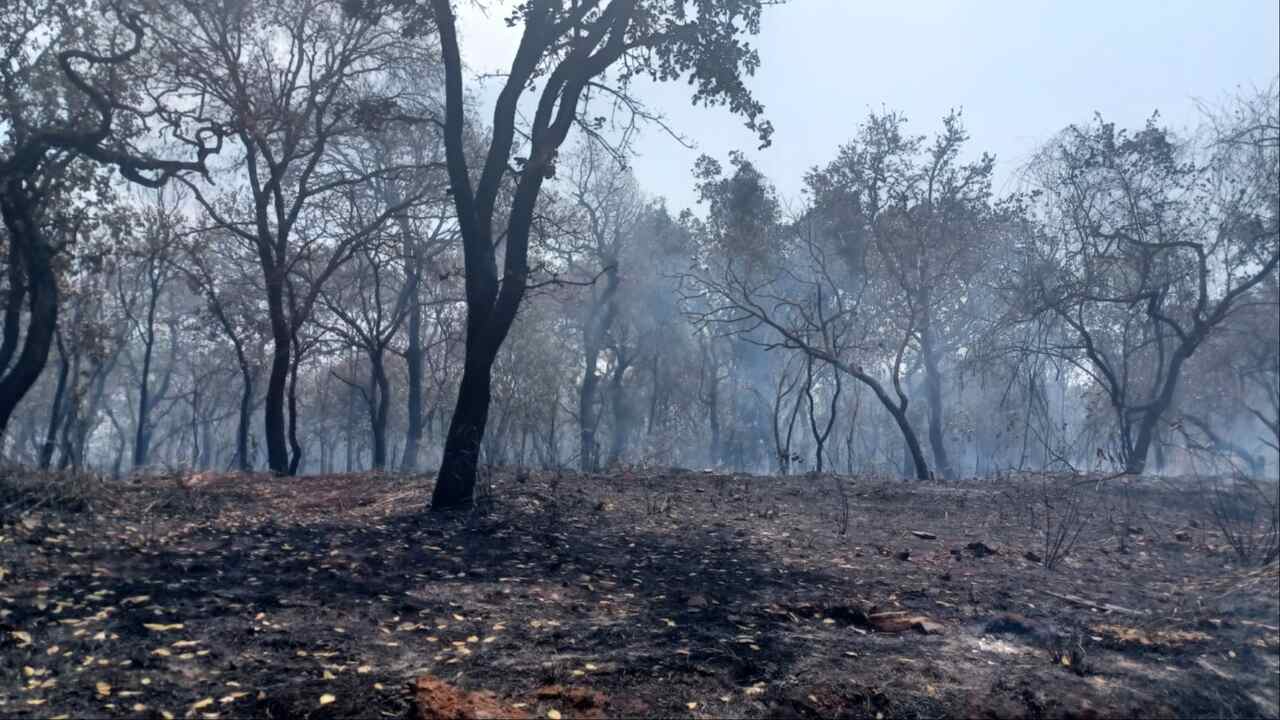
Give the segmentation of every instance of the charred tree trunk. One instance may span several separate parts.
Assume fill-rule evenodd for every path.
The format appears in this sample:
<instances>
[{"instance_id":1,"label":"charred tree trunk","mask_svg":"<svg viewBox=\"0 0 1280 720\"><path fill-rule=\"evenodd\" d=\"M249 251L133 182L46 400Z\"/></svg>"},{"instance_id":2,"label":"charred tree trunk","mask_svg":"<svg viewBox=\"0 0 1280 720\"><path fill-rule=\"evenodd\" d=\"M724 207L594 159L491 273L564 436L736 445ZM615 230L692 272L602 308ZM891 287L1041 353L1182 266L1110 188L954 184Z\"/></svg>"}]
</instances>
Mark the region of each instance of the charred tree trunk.
<instances>
[{"instance_id":1,"label":"charred tree trunk","mask_svg":"<svg viewBox=\"0 0 1280 720\"><path fill-rule=\"evenodd\" d=\"M401 472L412 472L417 468L419 460L419 449L424 431L423 402L424 360L421 337L422 313L421 306L415 290L408 319L408 348L405 355L407 370L407 424L404 451L401 462Z\"/></svg>"},{"instance_id":2,"label":"charred tree trunk","mask_svg":"<svg viewBox=\"0 0 1280 720\"><path fill-rule=\"evenodd\" d=\"M286 434L285 417L286 388L291 369L292 333L285 317L282 278L269 278L267 294L272 333L273 351L264 409L264 428L267 447L267 457L269 470L278 477L289 474L289 459Z\"/></svg>"},{"instance_id":3,"label":"charred tree trunk","mask_svg":"<svg viewBox=\"0 0 1280 720\"><path fill-rule=\"evenodd\" d=\"M8 231L12 257L16 257L24 269L26 293L29 303L29 318L26 336L16 359L11 365L0 366L0 436L4 436L14 410L36 381L44 368L52 345L58 314L57 284L52 268L53 251L45 241L33 214L33 202L21 179L11 179L0 192L0 214ZM10 335L10 314L14 320L12 333L17 334L17 313L6 307L5 343Z\"/></svg>"},{"instance_id":4,"label":"charred tree trunk","mask_svg":"<svg viewBox=\"0 0 1280 720\"><path fill-rule=\"evenodd\" d=\"M139 385L138 415L133 454L133 465L135 468L147 465L151 440L150 413L152 401L150 395L150 373L152 364L155 338L154 325L157 300L152 296L149 304L143 340L143 360Z\"/></svg>"},{"instance_id":5,"label":"charred tree trunk","mask_svg":"<svg viewBox=\"0 0 1280 720\"><path fill-rule=\"evenodd\" d=\"M295 348L294 356L290 365L287 397L288 401L288 437L290 448L290 456L287 475L292 476L296 475L303 458L304 450L297 437L298 421L297 382L299 367L301 360L301 353L296 351L297 341L295 337L293 340Z\"/></svg>"},{"instance_id":6,"label":"charred tree trunk","mask_svg":"<svg viewBox=\"0 0 1280 720\"><path fill-rule=\"evenodd\" d=\"M610 398L613 415L612 440L606 466L616 466L621 463L626 447L628 413L623 391L623 382L625 373L631 362L619 351L617 355L618 360L610 379Z\"/></svg>"},{"instance_id":7,"label":"charred tree trunk","mask_svg":"<svg viewBox=\"0 0 1280 720\"><path fill-rule=\"evenodd\" d=\"M1159 392L1150 402L1142 414L1138 427L1138 433L1126 460L1125 473L1137 475L1144 473L1147 457L1156 434L1157 423L1171 405L1183 363L1193 352L1198 342L1198 338L1193 342L1184 342L1172 354L1169 366Z\"/></svg>"},{"instance_id":8,"label":"charred tree trunk","mask_svg":"<svg viewBox=\"0 0 1280 720\"><path fill-rule=\"evenodd\" d=\"M17 349L20 331L22 305L27 296L27 288L24 269L25 264L18 242L9 241L8 246L8 286L5 303L2 340L0 338L0 375L8 368Z\"/></svg>"},{"instance_id":9,"label":"charred tree trunk","mask_svg":"<svg viewBox=\"0 0 1280 720\"><path fill-rule=\"evenodd\" d=\"M373 450L372 467L376 470L385 470L387 463L387 427L390 399L390 388L384 365L384 351L379 348L369 353L371 369L371 426Z\"/></svg>"},{"instance_id":10,"label":"charred tree trunk","mask_svg":"<svg viewBox=\"0 0 1280 720\"><path fill-rule=\"evenodd\" d=\"M432 508L468 506L472 500L481 445L488 416L491 397L491 369L495 354L477 352L478 357L468 358L459 389L457 401L446 439L442 462L432 497ZM468 343L467 355L472 355L472 344Z\"/></svg>"},{"instance_id":11,"label":"charred tree trunk","mask_svg":"<svg viewBox=\"0 0 1280 720\"><path fill-rule=\"evenodd\" d=\"M253 374L247 363L241 362L242 387L237 428L235 450L235 464L240 471L248 473L253 471L253 464L249 455L249 443L253 393Z\"/></svg>"},{"instance_id":12,"label":"charred tree trunk","mask_svg":"<svg viewBox=\"0 0 1280 720\"><path fill-rule=\"evenodd\" d=\"M595 435L597 426L596 407L596 391L598 387L599 377L596 368L599 356L599 349L591 338L586 346L584 374L579 391L580 470L584 472L595 472L598 468L598 454Z\"/></svg>"},{"instance_id":13,"label":"charred tree trunk","mask_svg":"<svg viewBox=\"0 0 1280 720\"><path fill-rule=\"evenodd\" d=\"M935 465L940 476L948 480L954 480L955 474L950 464L945 443L942 391L943 381L936 350L930 326L926 324L922 331L922 350L925 374L924 381L928 414L928 432Z\"/></svg>"},{"instance_id":14,"label":"charred tree trunk","mask_svg":"<svg viewBox=\"0 0 1280 720\"><path fill-rule=\"evenodd\" d=\"M59 353L59 369L53 399L51 404L49 421L39 457L39 469L48 470L51 466L57 442L58 431L62 425L67 406L66 395L66 387L70 369L70 360L67 355L61 332L55 331L56 342Z\"/></svg>"}]
</instances>

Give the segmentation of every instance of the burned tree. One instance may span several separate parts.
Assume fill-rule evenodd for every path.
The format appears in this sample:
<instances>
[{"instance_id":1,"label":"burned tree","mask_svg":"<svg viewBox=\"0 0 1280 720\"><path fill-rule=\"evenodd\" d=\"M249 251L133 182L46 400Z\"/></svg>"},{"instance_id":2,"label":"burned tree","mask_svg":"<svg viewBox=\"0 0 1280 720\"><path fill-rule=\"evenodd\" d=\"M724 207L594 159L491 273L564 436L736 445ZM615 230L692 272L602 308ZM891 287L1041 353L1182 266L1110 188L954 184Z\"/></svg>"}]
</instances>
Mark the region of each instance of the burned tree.
<instances>
[{"instance_id":1,"label":"burned tree","mask_svg":"<svg viewBox=\"0 0 1280 720\"><path fill-rule=\"evenodd\" d=\"M57 326L58 286L53 259L70 237L54 238L51 223L59 211L73 211L71 198L104 178L104 168L113 168L129 181L156 188L182 172L205 172L205 159L220 147L220 135L216 127L203 125L173 136L194 147L195 160L163 160L139 150L130 141L149 120L178 117L178 112L161 113L159 105L146 109L124 100L138 69L130 65L143 51L144 25L140 15L125 9L107 13L98 27L80 4L53 0L20 0L0 15L0 45L7 60L0 72L0 117L9 134L0 159L0 213L7 231L8 273L3 339L0 345L0 438L13 412L44 369ZM48 30L51 52L38 52L34 40ZM23 303L28 307L28 323L18 351ZM34 92L41 87L57 88L53 93ZM151 98L163 103L164 95Z\"/></svg>"},{"instance_id":2,"label":"burned tree","mask_svg":"<svg viewBox=\"0 0 1280 720\"><path fill-rule=\"evenodd\" d=\"M348 2L349 10L370 18L392 10L402 13L408 30L436 30L445 67L446 109L443 123L448 169L465 257L467 322L465 359L458 397L432 499L433 509L470 505L489 409L493 364L517 314L528 284L530 232L542 184L554 175L557 154L573 126L583 120L580 110L591 95L615 101L634 113L645 114L643 107L626 93L631 79L644 75L660 81L688 77L694 82L694 102L728 105L767 141L772 127L758 120L762 109L742 82L759 64L756 53L740 36L758 31L762 0L707 0L690 9L680 0L591 0L567 5L557 0L536 0L518 5L507 22L522 26L521 40L495 107L491 134L482 168L473 179L467 150L463 68L453 1L435 0L420 4L403 0ZM520 99L529 89L538 91L528 127L520 127ZM517 138L528 138L526 152L516 156ZM498 246L503 250L503 274L498 271ZM515 185L504 195L508 180Z\"/></svg>"},{"instance_id":3,"label":"burned tree","mask_svg":"<svg viewBox=\"0 0 1280 720\"><path fill-rule=\"evenodd\" d=\"M1025 296L1034 314L1051 316L1065 331L1065 340L1052 351L1071 362L1103 391L1114 416L1117 458L1127 473L1142 474L1162 420L1173 403L1188 360L1261 282L1273 282L1280 257L1280 212L1273 183L1280 172L1280 130L1273 96L1225 127L1207 149L1178 138L1152 120L1139 131L1122 130L1100 119L1088 127L1070 127L1041 154L1036 169L1050 223L1049 232L1025 246Z\"/></svg>"}]
</instances>

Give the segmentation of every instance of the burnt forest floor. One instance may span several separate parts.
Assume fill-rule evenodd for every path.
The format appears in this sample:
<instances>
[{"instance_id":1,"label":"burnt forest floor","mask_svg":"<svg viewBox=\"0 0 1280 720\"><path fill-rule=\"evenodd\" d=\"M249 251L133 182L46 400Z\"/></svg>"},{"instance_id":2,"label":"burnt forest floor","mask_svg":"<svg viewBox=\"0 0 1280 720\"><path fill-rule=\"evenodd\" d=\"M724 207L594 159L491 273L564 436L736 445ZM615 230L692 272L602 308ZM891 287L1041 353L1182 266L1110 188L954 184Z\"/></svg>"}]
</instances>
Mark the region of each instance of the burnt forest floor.
<instances>
[{"instance_id":1,"label":"burnt forest floor","mask_svg":"<svg viewBox=\"0 0 1280 720\"><path fill-rule=\"evenodd\" d=\"M1238 561L1191 483L1022 477L944 485L830 476L775 478L639 469L596 475L492 471L477 511L446 515L424 513L432 482L426 477L347 475L286 479L241 475L159 476L116 481L0 471L0 717L405 717L417 713L408 684L425 674L462 691L484 691L507 712L536 717L1274 717L1280 714L1280 627L1276 565L1252 568ZM1075 530L1082 529L1068 555L1046 570L1045 525Z\"/></svg>"}]
</instances>

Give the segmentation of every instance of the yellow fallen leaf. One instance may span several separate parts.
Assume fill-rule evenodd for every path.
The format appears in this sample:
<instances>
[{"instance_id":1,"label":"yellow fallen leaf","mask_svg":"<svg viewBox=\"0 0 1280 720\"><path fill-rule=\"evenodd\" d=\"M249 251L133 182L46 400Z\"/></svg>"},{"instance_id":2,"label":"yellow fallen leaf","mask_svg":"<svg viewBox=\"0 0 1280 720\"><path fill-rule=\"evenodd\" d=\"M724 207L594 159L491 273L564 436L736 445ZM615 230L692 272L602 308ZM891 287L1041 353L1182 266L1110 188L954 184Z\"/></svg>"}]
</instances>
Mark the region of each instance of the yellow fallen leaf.
<instances>
[{"instance_id":1,"label":"yellow fallen leaf","mask_svg":"<svg viewBox=\"0 0 1280 720\"><path fill-rule=\"evenodd\" d=\"M215 702L212 697L208 697L198 701L192 705L191 710L198 710L211 705Z\"/></svg>"},{"instance_id":2,"label":"yellow fallen leaf","mask_svg":"<svg viewBox=\"0 0 1280 720\"><path fill-rule=\"evenodd\" d=\"M147 708L146 704L137 703L132 706L132 711L139 713L144 712Z\"/></svg>"},{"instance_id":3,"label":"yellow fallen leaf","mask_svg":"<svg viewBox=\"0 0 1280 720\"><path fill-rule=\"evenodd\" d=\"M162 632L174 630L179 630L185 628L183 623L162 624L158 623L144 623L145 628L153 631Z\"/></svg>"},{"instance_id":4,"label":"yellow fallen leaf","mask_svg":"<svg viewBox=\"0 0 1280 720\"><path fill-rule=\"evenodd\" d=\"M698 704L697 702L692 701L687 703L686 702L686 707L690 710L694 710L697 708Z\"/></svg>"},{"instance_id":5,"label":"yellow fallen leaf","mask_svg":"<svg viewBox=\"0 0 1280 720\"><path fill-rule=\"evenodd\" d=\"M327 693L320 695L319 702L320 705L325 705L330 704L336 701L336 697L334 695Z\"/></svg>"},{"instance_id":6,"label":"yellow fallen leaf","mask_svg":"<svg viewBox=\"0 0 1280 720\"><path fill-rule=\"evenodd\" d=\"M174 720L174 715L169 711L165 710L161 710L160 713L164 720Z\"/></svg>"},{"instance_id":7,"label":"yellow fallen leaf","mask_svg":"<svg viewBox=\"0 0 1280 720\"><path fill-rule=\"evenodd\" d=\"M336 676L327 669L323 671L322 678L325 680L334 680Z\"/></svg>"},{"instance_id":8,"label":"yellow fallen leaf","mask_svg":"<svg viewBox=\"0 0 1280 720\"><path fill-rule=\"evenodd\" d=\"M547 711L547 717L550 720L561 720L561 714L558 710L552 709Z\"/></svg>"},{"instance_id":9,"label":"yellow fallen leaf","mask_svg":"<svg viewBox=\"0 0 1280 720\"><path fill-rule=\"evenodd\" d=\"M467 643L474 643L479 642L480 638L475 635L471 635L466 638Z\"/></svg>"},{"instance_id":10,"label":"yellow fallen leaf","mask_svg":"<svg viewBox=\"0 0 1280 720\"><path fill-rule=\"evenodd\" d=\"M101 696L108 696L111 694L112 686L106 682L98 681L95 685L97 693Z\"/></svg>"},{"instance_id":11,"label":"yellow fallen leaf","mask_svg":"<svg viewBox=\"0 0 1280 720\"><path fill-rule=\"evenodd\" d=\"M28 633L24 631L12 631L11 634L19 643L20 647L32 644L32 636Z\"/></svg>"},{"instance_id":12,"label":"yellow fallen leaf","mask_svg":"<svg viewBox=\"0 0 1280 720\"><path fill-rule=\"evenodd\" d=\"M371 672L372 668L368 665L362 665L357 668L357 674L366 674Z\"/></svg>"}]
</instances>

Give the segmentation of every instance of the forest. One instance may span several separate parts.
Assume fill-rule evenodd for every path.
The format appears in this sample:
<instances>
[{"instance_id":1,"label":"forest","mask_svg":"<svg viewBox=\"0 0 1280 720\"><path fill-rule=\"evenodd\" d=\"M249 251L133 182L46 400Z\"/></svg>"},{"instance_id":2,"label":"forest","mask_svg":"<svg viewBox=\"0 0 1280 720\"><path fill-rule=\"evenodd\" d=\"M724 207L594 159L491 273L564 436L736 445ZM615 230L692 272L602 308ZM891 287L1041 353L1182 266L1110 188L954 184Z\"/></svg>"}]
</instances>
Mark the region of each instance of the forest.
<instances>
[{"instance_id":1,"label":"forest","mask_svg":"<svg viewBox=\"0 0 1280 720\"><path fill-rule=\"evenodd\" d=\"M8 0L0 10L0 305L0 715L175 717L793 717L1276 717L1280 660L1280 75L1200 100L1194 126L1170 125L1157 109L1133 127L1095 113L1039 136L1028 160L1007 161L972 140L965 111L911 118L890 106L849 115L847 135L802 175L770 178L760 159L793 143L752 88L759 67L779 62L751 42L780 7L769 0L532 0L476 6L457 0ZM690 206L671 205L672 188L645 187L632 167L641 141L695 146L640 89L679 85L699 112L730 114L742 125L740 151L701 154L687 170ZM511 29L519 42L481 86L463 20Z\"/></svg>"}]
</instances>

